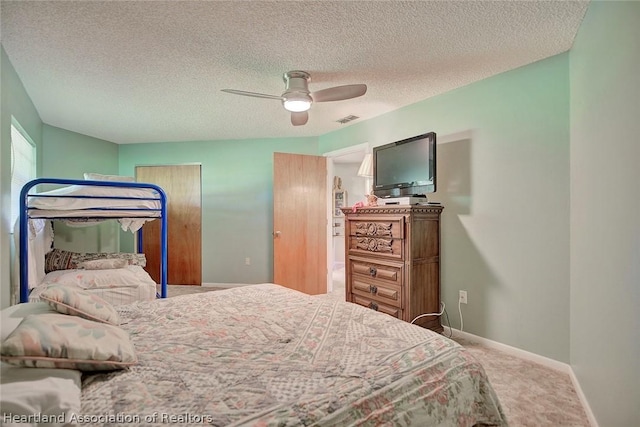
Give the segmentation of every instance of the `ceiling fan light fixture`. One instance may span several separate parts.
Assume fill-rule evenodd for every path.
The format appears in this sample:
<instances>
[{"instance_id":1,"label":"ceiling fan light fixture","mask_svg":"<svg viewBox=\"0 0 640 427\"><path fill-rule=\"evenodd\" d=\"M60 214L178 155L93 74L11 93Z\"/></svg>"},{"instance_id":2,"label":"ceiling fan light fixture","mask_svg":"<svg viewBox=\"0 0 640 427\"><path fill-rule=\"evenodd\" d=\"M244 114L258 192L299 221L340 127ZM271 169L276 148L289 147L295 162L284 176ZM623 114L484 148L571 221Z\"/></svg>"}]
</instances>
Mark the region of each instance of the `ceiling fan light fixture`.
<instances>
[{"instance_id":1,"label":"ceiling fan light fixture","mask_svg":"<svg viewBox=\"0 0 640 427\"><path fill-rule=\"evenodd\" d=\"M311 106L312 102L312 98L308 93L300 92L286 92L282 97L282 102L285 109L291 112L303 112L309 110Z\"/></svg>"},{"instance_id":2,"label":"ceiling fan light fixture","mask_svg":"<svg viewBox=\"0 0 640 427\"><path fill-rule=\"evenodd\" d=\"M300 126L306 124L308 120L308 111L313 103L319 102L340 101L358 97L364 95L368 87L364 84L354 84L332 87L312 92L309 91L308 86L311 76L305 71L296 70L283 73L283 78L285 85L285 92L279 96L261 93L243 91L234 89L221 89L225 92L240 95L261 98L280 100L284 108L290 113L292 126ZM341 123L346 123L346 121L341 121Z\"/></svg>"}]
</instances>

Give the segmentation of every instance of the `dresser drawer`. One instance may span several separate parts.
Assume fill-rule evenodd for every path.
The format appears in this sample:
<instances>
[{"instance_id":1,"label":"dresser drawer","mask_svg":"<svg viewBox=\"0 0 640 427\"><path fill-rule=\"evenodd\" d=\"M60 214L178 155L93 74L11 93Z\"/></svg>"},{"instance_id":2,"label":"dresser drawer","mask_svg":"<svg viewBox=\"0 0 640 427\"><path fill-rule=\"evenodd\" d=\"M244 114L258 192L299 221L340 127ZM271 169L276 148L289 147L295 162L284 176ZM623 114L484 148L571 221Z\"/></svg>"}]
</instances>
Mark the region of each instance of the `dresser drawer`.
<instances>
[{"instance_id":1,"label":"dresser drawer","mask_svg":"<svg viewBox=\"0 0 640 427\"><path fill-rule=\"evenodd\" d=\"M349 225L349 235L347 239L347 249L349 254L358 255L374 255L397 260L404 259L404 238L405 220L403 216L391 217L383 219L372 217L363 216L350 220Z\"/></svg>"},{"instance_id":2,"label":"dresser drawer","mask_svg":"<svg viewBox=\"0 0 640 427\"><path fill-rule=\"evenodd\" d=\"M370 298L360 296L356 294L352 294L352 302L365 307L390 315L399 319L402 319L402 312L401 308L389 306L385 304L377 302Z\"/></svg>"},{"instance_id":3,"label":"dresser drawer","mask_svg":"<svg viewBox=\"0 0 640 427\"><path fill-rule=\"evenodd\" d=\"M391 259L395 259L400 260L404 259L403 250L403 240L382 238L349 236L348 245L349 254L362 256L367 255L373 255Z\"/></svg>"},{"instance_id":4,"label":"dresser drawer","mask_svg":"<svg viewBox=\"0 0 640 427\"><path fill-rule=\"evenodd\" d=\"M374 300L374 301L386 304L400 308L401 306L401 287L393 285L383 284L379 282L374 282L367 280L360 280L354 276L352 280L352 292L357 295Z\"/></svg>"},{"instance_id":5,"label":"dresser drawer","mask_svg":"<svg viewBox=\"0 0 640 427\"><path fill-rule=\"evenodd\" d=\"M404 216L396 216L383 219L372 217L361 217L352 219L350 225L350 235L362 237L374 237L383 238L404 239Z\"/></svg>"},{"instance_id":6,"label":"dresser drawer","mask_svg":"<svg viewBox=\"0 0 640 427\"><path fill-rule=\"evenodd\" d=\"M350 259L351 274L355 276L352 278L361 280L365 278L377 282L382 280L386 283L392 284L400 286L403 282L402 274L403 270L402 266L392 265L388 265L356 259Z\"/></svg>"}]
</instances>

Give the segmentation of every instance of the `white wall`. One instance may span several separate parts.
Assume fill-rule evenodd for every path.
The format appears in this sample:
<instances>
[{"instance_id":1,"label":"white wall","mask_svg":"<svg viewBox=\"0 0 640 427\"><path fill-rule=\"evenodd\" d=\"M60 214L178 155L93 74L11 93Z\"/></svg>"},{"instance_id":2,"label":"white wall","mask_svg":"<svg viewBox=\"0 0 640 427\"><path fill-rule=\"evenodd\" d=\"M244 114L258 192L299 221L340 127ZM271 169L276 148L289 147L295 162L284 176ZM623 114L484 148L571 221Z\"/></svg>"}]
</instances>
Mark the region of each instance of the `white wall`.
<instances>
[{"instance_id":1,"label":"white wall","mask_svg":"<svg viewBox=\"0 0 640 427\"><path fill-rule=\"evenodd\" d=\"M347 190L348 198L348 205L350 206L359 201L364 201L365 199L366 179L362 177L356 176L360 165L359 163L334 163L334 175L340 176L342 179L342 187Z\"/></svg>"},{"instance_id":2,"label":"white wall","mask_svg":"<svg viewBox=\"0 0 640 427\"><path fill-rule=\"evenodd\" d=\"M365 197L366 179L357 175L360 163L334 163L334 175L339 176L342 180L342 188L347 191L347 205L352 206L359 201L363 201ZM344 266L345 258L345 240L344 236L333 236L334 260L334 266L339 267ZM343 217L340 222L344 223Z\"/></svg>"},{"instance_id":3,"label":"white wall","mask_svg":"<svg viewBox=\"0 0 640 427\"><path fill-rule=\"evenodd\" d=\"M570 55L571 77L571 343L571 365L599 425L603 427L621 427L640 426L640 27L640 2L591 2Z\"/></svg>"}]
</instances>

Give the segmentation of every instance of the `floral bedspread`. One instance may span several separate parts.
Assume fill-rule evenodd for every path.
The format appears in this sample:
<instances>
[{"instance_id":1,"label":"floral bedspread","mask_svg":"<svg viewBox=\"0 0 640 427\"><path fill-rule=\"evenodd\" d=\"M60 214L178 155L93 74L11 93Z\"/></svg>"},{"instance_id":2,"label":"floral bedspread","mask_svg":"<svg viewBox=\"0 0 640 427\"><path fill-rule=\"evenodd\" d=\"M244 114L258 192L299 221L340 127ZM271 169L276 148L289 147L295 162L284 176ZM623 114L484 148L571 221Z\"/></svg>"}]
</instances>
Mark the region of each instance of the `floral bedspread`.
<instances>
[{"instance_id":1,"label":"floral bedspread","mask_svg":"<svg viewBox=\"0 0 640 427\"><path fill-rule=\"evenodd\" d=\"M124 371L90 375L83 378L81 425L164 425L175 422L183 425L250 426L370 426L462 426L507 424L498 400L480 364L460 345L436 333L360 306L319 296L310 296L272 284L261 284L226 290L187 295L118 307L124 329L130 332L140 363Z\"/></svg>"}]
</instances>

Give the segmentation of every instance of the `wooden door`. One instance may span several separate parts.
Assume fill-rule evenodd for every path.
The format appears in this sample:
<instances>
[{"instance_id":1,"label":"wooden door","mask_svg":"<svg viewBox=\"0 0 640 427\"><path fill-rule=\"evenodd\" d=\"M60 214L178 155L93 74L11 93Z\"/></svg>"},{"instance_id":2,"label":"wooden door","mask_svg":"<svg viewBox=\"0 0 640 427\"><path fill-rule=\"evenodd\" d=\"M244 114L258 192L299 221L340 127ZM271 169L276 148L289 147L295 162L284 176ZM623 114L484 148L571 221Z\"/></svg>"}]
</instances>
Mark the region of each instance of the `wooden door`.
<instances>
[{"instance_id":1,"label":"wooden door","mask_svg":"<svg viewBox=\"0 0 640 427\"><path fill-rule=\"evenodd\" d=\"M170 165L168 166L136 166L136 179L140 182L147 182L159 185L164 189L167 195L168 227L168 265L167 280L168 284L192 285L201 285L202 280L201 225L201 165ZM147 271L155 281L159 283L160 259L159 237L160 229L160 221L152 221L145 224L143 228L143 250L147 259Z\"/></svg>"},{"instance_id":2,"label":"wooden door","mask_svg":"<svg viewBox=\"0 0 640 427\"><path fill-rule=\"evenodd\" d=\"M327 223L326 158L318 156L278 153L274 153L274 179L273 183L274 219L274 283L310 294L322 294L327 292Z\"/></svg>"}]
</instances>

